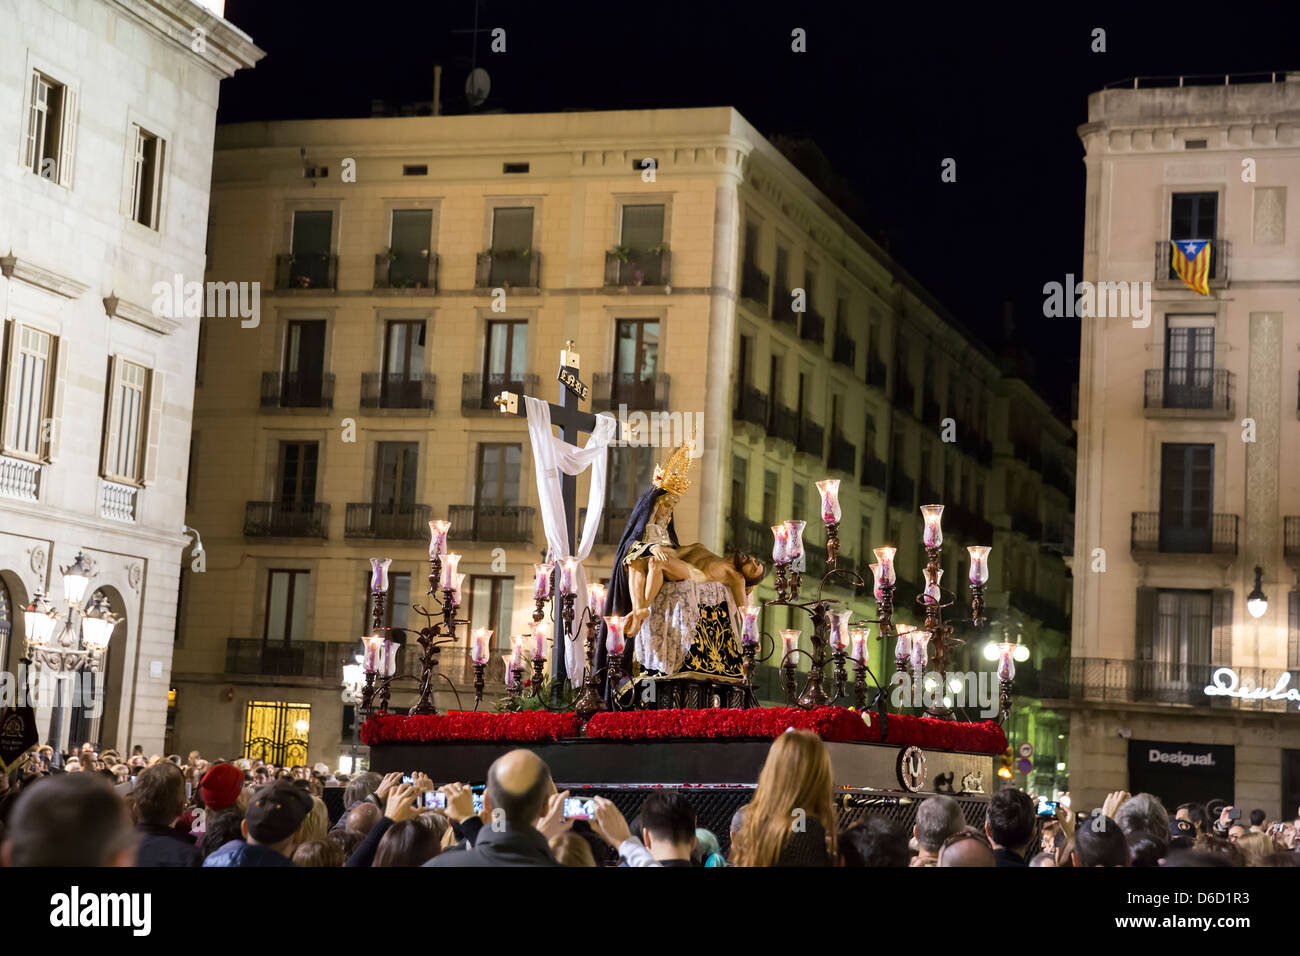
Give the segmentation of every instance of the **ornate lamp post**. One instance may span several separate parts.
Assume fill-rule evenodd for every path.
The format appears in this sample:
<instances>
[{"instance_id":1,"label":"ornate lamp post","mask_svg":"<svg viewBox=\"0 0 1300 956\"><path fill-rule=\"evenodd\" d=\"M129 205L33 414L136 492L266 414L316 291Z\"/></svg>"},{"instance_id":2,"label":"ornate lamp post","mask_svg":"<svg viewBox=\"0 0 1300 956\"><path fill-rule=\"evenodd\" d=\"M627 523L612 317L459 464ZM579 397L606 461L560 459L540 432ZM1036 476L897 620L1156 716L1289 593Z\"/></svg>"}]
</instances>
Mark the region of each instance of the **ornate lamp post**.
<instances>
[{"instance_id":1,"label":"ornate lamp post","mask_svg":"<svg viewBox=\"0 0 1300 956\"><path fill-rule=\"evenodd\" d=\"M92 676L103 671L105 652L119 617L111 613L104 595L96 592L87 608L82 605L90 580L97 572L80 550L71 564L60 568L63 579L64 602L67 609L62 615L56 612L45 595L38 590L25 612L26 656L24 663L32 667L38 689L40 671L47 670L57 678L72 677L81 672ZM49 733L50 744L57 748L61 745L62 727L62 697L56 690Z\"/></svg>"},{"instance_id":2,"label":"ornate lamp post","mask_svg":"<svg viewBox=\"0 0 1300 956\"><path fill-rule=\"evenodd\" d=\"M352 704L354 708L353 723L353 730L350 753L350 765L347 772L353 773L357 770L360 716L360 711L357 705L360 703L362 690L365 682L366 673L362 663L362 655L357 655L352 663L343 665L343 687L342 698L345 703Z\"/></svg>"}]
</instances>

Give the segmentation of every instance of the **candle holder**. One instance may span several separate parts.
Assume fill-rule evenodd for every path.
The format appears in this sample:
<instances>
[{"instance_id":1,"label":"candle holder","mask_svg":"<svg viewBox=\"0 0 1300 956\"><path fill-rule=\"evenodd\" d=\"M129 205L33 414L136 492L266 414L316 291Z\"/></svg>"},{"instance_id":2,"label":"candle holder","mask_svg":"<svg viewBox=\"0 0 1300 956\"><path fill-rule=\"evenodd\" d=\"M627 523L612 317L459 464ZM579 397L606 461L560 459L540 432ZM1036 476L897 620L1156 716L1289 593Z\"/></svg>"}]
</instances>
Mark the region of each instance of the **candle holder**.
<instances>
[{"instance_id":1,"label":"candle holder","mask_svg":"<svg viewBox=\"0 0 1300 956\"><path fill-rule=\"evenodd\" d=\"M788 705L795 705L796 683L795 679L796 669L795 661L798 654L792 653L787 653L782 662L781 667L783 678L783 687Z\"/></svg>"},{"instance_id":2,"label":"candle holder","mask_svg":"<svg viewBox=\"0 0 1300 956\"><path fill-rule=\"evenodd\" d=\"M532 685L528 696L531 698L536 698L540 695L543 682L545 659L544 657L535 657L533 660L533 668Z\"/></svg>"},{"instance_id":3,"label":"candle holder","mask_svg":"<svg viewBox=\"0 0 1300 956\"><path fill-rule=\"evenodd\" d=\"M827 564L832 568L836 567L840 544L838 535L839 521L825 522L827 540L826 544L827 554Z\"/></svg>"},{"instance_id":4,"label":"candle holder","mask_svg":"<svg viewBox=\"0 0 1300 956\"><path fill-rule=\"evenodd\" d=\"M777 562L774 564L775 574L774 586L778 597L778 601L783 603L788 601L789 597L787 579L787 573L788 565L784 562Z\"/></svg>"},{"instance_id":5,"label":"candle holder","mask_svg":"<svg viewBox=\"0 0 1300 956\"><path fill-rule=\"evenodd\" d=\"M607 653L606 657L609 680L609 685L611 689L611 696L617 698L619 680L622 676L622 653Z\"/></svg>"},{"instance_id":6,"label":"candle holder","mask_svg":"<svg viewBox=\"0 0 1300 956\"><path fill-rule=\"evenodd\" d=\"M813 648L810 667L804 690L798 699L797 705L805 709L829 705L830 699L823 689L825 677L826 651L828 644L828 619L827 606L823 601L815 604L812 614L814 628L810 638Z\"/></svg>"},{"instance_id":7,"label":"candle holder","mask_svg":"<svg viewBox=\"0 0 1300 956\"><path fill-rule=\"evenodd\" d=\"M597 616L587 607L583 611L579 626L587 625L585 646L587 666L587 673L582 696L575 702L574 711L584 723L597 713L607 709L601 690L600 681L595 668L595 641L598 636ZM565 595L568 620L572 619L572 595ZM607 664L614 655L607 655Z\"/></svg>"},{"instance_id":8,"label":"candle holder","mask_svg":"<svg viewBox=\"0 0 1300 956\"><path fill-rule=\"evenodd\" d=\"M524 669L520 666L508 668L512 678L508 684L509 704L510 710L515 711L522 709L520 698L522 694L522 686Z\"/></svg>"},{"instance_id":9,"label":"candle holder","mask_svg":"<svg viewBox=\"0 0 1300 956\"><path fill-rule=\"evenodd\" d=\"M832 657L833 663L833 681L834 699L838 699L843 696L846 688L847 680L846 660L847 656L844 646L838 646L833 649Z\"/></svg>"},{"instance_id":10,"label":"candle holder","mask_svg":"<svg viewBox=\"0 0 1300 956\"><path fill-rule=\"evenodd\" d=\"M856 707L860 712L864 712L867 706L866 697L867 689L866 678L868 667L864 661L855 662L854 698Z\"/></svg>"},{"instance_id":11,"label":"candle holder","mask_svg":"<svg viewBox=\"0 0 1300 956\"><path fill-rule=\"evenodd\" d=\"M573 624L575 616L575 608L576 594L568 592L564 592L561 596L561 615L565 625L565 635L571 635L574 633L573 628Z\"/></svg>"},{"instance_id":12,"label":"candle holder","mask_svg":"<svg viewBox=\"0 0 1300 956\"><path fill-rule=\"evenodd\" d=\"M486 661L473 661L474 673L474 678L475 700L474 710L477 711L482 701L485 684L485 673Z\"/></svg>"}]
</instances>

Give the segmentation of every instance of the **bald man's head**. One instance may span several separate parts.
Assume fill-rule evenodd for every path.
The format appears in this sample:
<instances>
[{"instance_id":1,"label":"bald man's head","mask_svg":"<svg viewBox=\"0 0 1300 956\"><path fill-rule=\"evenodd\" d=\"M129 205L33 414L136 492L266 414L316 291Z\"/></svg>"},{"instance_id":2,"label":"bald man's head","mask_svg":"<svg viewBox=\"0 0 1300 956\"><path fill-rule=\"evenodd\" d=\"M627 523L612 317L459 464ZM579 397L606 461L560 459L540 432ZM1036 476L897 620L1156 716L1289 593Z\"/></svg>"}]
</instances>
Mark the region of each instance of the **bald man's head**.
<instances>
[{"instance_id":1,"label":"bald man's head","mask_svg":"<svg viewBox=\"0 0 1300 956\"><path fill-rule=\"evenodd\" d=\"M493 762L488 772L486 787L491 807L502 811L508 824L513 827L532 826L544 810L547 800L554 789L549 770L544 762L533 752L521 749L508 752Z\"/></svg>"},{"instance_id":2,"label":"bald man's head","mask_svg":"<svg viewBox=\"0 0 1300 956\"><path fill-rule=\"evenodd\" d=\"M993 851L986 842L973 833L968 832L969 828L959 834L955 834L947 840L938 855L938 866L943 867L996 867L996 861Z\"/></svg>"},{"instance_id":3,"label":"bald man's head","mask_svg":"<svg viewBox=\"0 0 1300 956\"><path fill-rule=\"evenodd\" d=\"M356 804L348 813L345 828L365 837L382 816L382 812L378 806L368 801Z\"/></svg>"}]
</instances>

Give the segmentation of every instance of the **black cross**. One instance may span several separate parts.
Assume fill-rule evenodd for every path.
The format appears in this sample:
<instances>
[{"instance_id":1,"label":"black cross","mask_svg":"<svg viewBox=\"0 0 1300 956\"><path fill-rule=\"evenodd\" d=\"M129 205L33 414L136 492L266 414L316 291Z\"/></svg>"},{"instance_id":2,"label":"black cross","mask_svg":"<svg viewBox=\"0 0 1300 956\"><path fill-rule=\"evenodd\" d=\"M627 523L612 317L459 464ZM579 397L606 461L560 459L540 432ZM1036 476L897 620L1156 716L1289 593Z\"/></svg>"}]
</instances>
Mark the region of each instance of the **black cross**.
<instances>
[{"instance_id":1,"label":"black cross","mask_svg":"<svg viewBox=\"0 0 1300 956\"><path fill-rule=\"evenodd\" d=\"M586 386L564 384L566 376L576 383L578 374L579 358L570 339L561 355L560 375L561 387L561 404L548 403L552 425L560 427L560 439L577 447L579 432L592 433L597 425L595 414L581 411L578 391L586 392ZM567 676L564 652L568 640L562 615L556 614L552 658L552 704L558 707L562 698L563 683ZM576 496L577 476L562 473L562 496L570 555L576 551ZM527 418L527 410L521 396L504 390L493 399L503 412ZM557 563L552 580L553 601L558 601L560 569ZM577 595L575 604L579 608L586 606L586 595Z\"/></svg>"}]
</instances>

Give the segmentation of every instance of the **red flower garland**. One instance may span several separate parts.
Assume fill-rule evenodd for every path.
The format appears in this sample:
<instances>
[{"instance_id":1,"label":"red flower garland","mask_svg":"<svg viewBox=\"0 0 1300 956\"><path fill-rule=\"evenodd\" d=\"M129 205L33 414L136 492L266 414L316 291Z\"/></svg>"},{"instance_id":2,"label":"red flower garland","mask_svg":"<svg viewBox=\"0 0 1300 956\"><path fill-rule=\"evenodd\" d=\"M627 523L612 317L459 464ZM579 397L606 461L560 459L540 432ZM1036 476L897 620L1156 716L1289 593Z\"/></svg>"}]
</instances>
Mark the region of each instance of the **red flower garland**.
<instances>
[{"instance_id":1,"label":"red flower garland","mask_svg":"<svg viewBox=\"0 0 1300 956\"><path fill-rule=\"evenodd\" d=\"M363 724L360 731L361 741L367 745L396 742L540 742L580 736L581 723L575 713L538 711L500 714L452 711L444 715L422 715L418 716L382 715L372 717Z\"/></svg>"},{"instance_id":2,"label":"red flower garland","mask_svg":"<svg viewBox=\"0 0 1300 956\"><path fill-rule=\"evenodd\" d=\"M880 742L881 718L872 711L869 724L859 712L842 707L825 707L808 710L779 706L775 708L689 710L685 709L603 712L593 716L584 729L586 738L622 741L689 739L774 739L790 728L810 730L828 742ZM576 713L533 711L502 714L463 712L424 716L379 715L366 721L360 731L363 744L399 742L544 742L583 736L583 729ZM887 718L885 743L898 746L919 746L926 749L1001 754L1008 744L1003 729L993 721L967 723L891 713Z\"/></svg>"}]
</instances>

